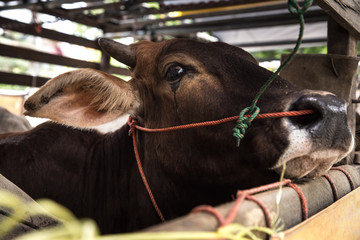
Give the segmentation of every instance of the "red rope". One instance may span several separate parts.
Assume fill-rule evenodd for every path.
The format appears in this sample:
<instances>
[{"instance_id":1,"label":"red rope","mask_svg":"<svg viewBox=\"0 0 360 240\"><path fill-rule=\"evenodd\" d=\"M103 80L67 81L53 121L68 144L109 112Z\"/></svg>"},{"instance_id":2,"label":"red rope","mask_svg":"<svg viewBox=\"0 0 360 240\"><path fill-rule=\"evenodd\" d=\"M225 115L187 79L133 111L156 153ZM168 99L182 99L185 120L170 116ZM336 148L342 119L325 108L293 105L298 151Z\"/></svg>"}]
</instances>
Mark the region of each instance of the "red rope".
<instances>
[{"instance_id":1,"label":"red rope","mask_svg":"<svg viewBox=\"0 0 360 240\"><path fill-rule=\"evenodd\" d=\"M132 135L134 150L136 160L139 172L141 176L143 182L150 198L153 205L156 211L162 222L165 222L165 219L159 207L158 206L156 201L153 195L150 187L148 183L142 167L138 150L136 142L135 125L136 124L137 124L136 120L132 119L130 127L130 130L129 135Z\"/></svg>"},{"instance_id":2,"label":"red rope","mask_svg":"<svg viewBox=\"0 0 360 240\"><path fill-rule=\"evenodd\" d=\"M266 225L268 228L272 228L272 223L270 213L266 206L262 201L251 195L250 195L246 197L246 199L254 202L261 208L264 214L265 218Z\"/></svg>"},{"instance_id":3,"label":"red rope","mask_svg":"<svg viewBox=\"0 0 360 240\"><path fill-rule=\"evenodd\" d=\"M196 207L190 212L194 213L201 212L206 212L212 214L217 220L219 224L219 226L224 226L225 224L225 220L224 218L218 210L211 206L207 205L201 205Z\"/></svg>"},{"instance_id":4,"label":"red rope","mask_svg":"<svg viewBox=\"0 0 360 240\"><path fill-rule=\"evenodd\" d=\"M306 220L308 217L308 212L307 201L305 196L302 191L297 185L293 183L289 183L289 187L293 188L297 193L299 197L301 202L302 212L302 220Z\"/></svg>"},{"instance_id":5,"label":"red rope","mask_svg":"<svg viewBox=\"0 0 360 240\"><path fill-rule=\"evenodd\" d=\"M194 128L202 127L219 125L225 123L232 122L238 120L238 116L232 116L234 117L229 117L217 120L201 122L202 123L194 123L176 126L170 127L152 129L143 127L136 125L136 129L146 132L162 132L178 130ZM255 119L275 118L284 117L291 117L305 115L313 114L315 110L301 110L299 111L291 111L283 112L271 113L267 113L259 114ZM131 122L131 118L130 117L128 123L130 126ZM250 115L245 115L245 117L250 117Z\"/></svg>"},{"instance_id":6,"label":"red rope","mask_svg":"<svg viewBox=\"0 0 360 240\"><path fill-rule=\"evenodd\" d=\"M137 121L130 116L128 120L128 124L130 127L129 135L132 136L134 151L137 164L140 175L153 205L156 211L162 222L165 222L165 219L153 195L150 187L148 183L142 167L136 141L136 133L135 129L147 132L163 132L170 131L193 128L217 125L237 120L238 116L231 117L225 118L218 120L202 122L170 127L163 128L151 129L139 126ZM219 222L221 226L231 223L235 217L238 209L242 202L246 198L255 202L262 208L267 219L266 221L269 222L270 216L267 216L268 212L263 204L258 200L252 197L251 198L251 194L267 190L272 188L277 187L284 183L276 183L259 187L244 191L239 191L238 196L235 202L234 208L228 215L225 219L218 217L222 216L211 209L210 212L216 215ZM269 113L259 114L256 119L272 118L279 117L288 117L312 114L315 111L311 110L302 110L298 111L293 111L273 113ZM208 206L204 207L205 206L197 208L198 211L206 209L210 211ZM306 204L306 198L305 201L305 207L307 207ZM249 114L244 116L249 117ZM297 191L300 197L301 194ZM290 184L289 182L286 183ZM306 215L307 218L307 212Z\"/></svg>"},{"instance_id":7,"label":"red rope","mask_svg":"<svg viewBox=\"0 0 360 240\"><path fill-rule=\"evenodd\" d=\"M351 189L352 190L356 189L355 188L355 185L350 174L344 169L339 167L332 167L331 170L337 170L342 172L347 178L349 182Z\"/></svg>"},{"instance_id":8,"label":"red rope","mask_svg":"<svg viewBox=\"0 0 360 240\"><path fill-rule=\"evenodd\" d=\"M328 174L324 174L323 177L325 177L329 183L331 187L333 194L334 202L338 200L338 194L337 189L335 185L335 184L331 178Z\"/></svg>"},{"instance_id":9,"label":"red rope","mask_svg":"<svg viewBox=\"0 0 360 240\"><path fill-rule=\"evenodd\" d=\"M305 220L308 218L308 212L307 201L300 187L293 183L289 179L285 179L281 182L278 182L246 190L238 191L237 196L235 202L225 218L221 214L217 209L211 206L205 205L196 207L192 212L194 213L202 211L207 212L213 215L218 221L220 227L227 225L233 222L236 216L241 205L245 199L255 202L262 210L264 215L265 221L267 227L272 228L272 225L270 213L265 204L259 199L252 195L255 194L277 188L281 186L285 186L286 185L294 189L297 193L299 197L301 202L302 214L302 219Z\"/></svg>"}]
</instances>

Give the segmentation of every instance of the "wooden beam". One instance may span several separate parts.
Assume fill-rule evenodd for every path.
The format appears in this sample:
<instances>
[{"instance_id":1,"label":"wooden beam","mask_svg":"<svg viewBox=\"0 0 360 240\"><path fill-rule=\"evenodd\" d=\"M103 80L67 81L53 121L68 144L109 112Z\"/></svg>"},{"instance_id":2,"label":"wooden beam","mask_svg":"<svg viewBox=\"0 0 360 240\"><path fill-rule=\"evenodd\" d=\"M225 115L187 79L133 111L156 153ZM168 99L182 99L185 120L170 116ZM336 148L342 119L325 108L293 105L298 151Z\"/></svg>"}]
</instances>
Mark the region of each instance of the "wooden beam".
<instances>
[{"instance_id":1,"label":"wooden beam","mask_svg":"<svg viewBox=\"0 0 360 240\"><path fill-rule=\"evenodd\" d=\"M346 29L342 21L343 25L339 22L339 18L335 19L336 15L335 18L329 17L328 22L328 54L333 54L342 55L345 57L357 57L357 43L356 39L353 35L354 31L350 31ZM352 105L350 100L346 99L348 102L348 107L347 111L348 115L347 117L349 126L354 137L356 134L356 107L353 103ZM350 88L350 99L356 99L356 94L357 86L355 77L353 76ZM346 159L344 163L352 163L354 158L354 150ZM345 83L339 82L339 86ZM345 79L339 79L343 81ZM358 19L360 22L360 17ZM356 66L355 72L357 68ZM360 16L360 14L357 15Z\"/></svg>"},{"instance_id":2,"label":"wooden beam","mask_svg":"<svg viewBox=\"0 0 360 240\"><path fill-rule=\"evenodd\" d=\"M292 39L292 40L267 41L251 42L236 44L235 45L235 46L242 47L250 47L267 46L286 45L295 45L297 41L296 39ZM302 44L311 43L319 43L325 45L327 41L327 39L325 38L312 38L308 39L304 39L302 40Z\"/></svg>"},{"instance_id":3,"label":"wooden beam","mask_svg":"<svg viewBox=\"0 0 360 240\"><path fill-rule=\"evenodd\" d=\"M68 66L78 68L90 68L99 69L100 65L97 63L84 61L66 57L50 54L29 49L25 48L12 46L8 45L0 44L0 55L4 56L22 59L40 62L48 63L57 65Z\"/></svg>"},{"instance_id":4,"label":"wooden beam","mask_svg":"<svg viewBox=\"0 0 360 240\"><path fill-rule=\"evenodd\" d=\"M18 85L34 87L40 87L46 83L50 78L46 78L37 76L32 76L24 74L18 74L0 71L0 83L5 84ZM130 74L128 70L114 67L110 67L109 72L112 73L126 76Z\"/></svg>"},{"instance_id":5,"label":"wooden beam","mask_svg":"<svg viewBox=\"0 0 360 240\"><path fill-rule=\"evenodd\" d=\"M49 79L47 78L40 77L27 75L23 74L17 74L5 72L0 72L0 83L6 84L19 85L35 87L39 87L45 84Z\"/></svg>"},{"instance_id":6,"label":"wooden beam","mask_svg":"<svg viewBox=\"0 0 360 240\"><path fill-rule=\"evenodd\" d=\"M328 53L331 54L337 54L355 57L357 56L357 43L356 39L348 30L344 28L339 24L333 18L329 17L328 22Z\"/></svg>"},{"instance_id":7,"label":"wooden beam","mask_svg":"<svg viewBox=\"0 0 360 240\"><path fill-rule=\"evenodd\" d=\"M126 76L130 76L131 74L131 72L127 69L116 67L110 66L108 72L114 74L122 75Z\"/></svg>"},{"instance_id":8,"label":"wooden beam","mask_svg":"<svg viewBox=\"0 0 360 240\"><path fill-rule=\"evenodd\" d=\"M326 13L351 34L356 38L360 40L360 2L357 0L316 0L316 2Z\"/></svg>"},{"instance_id":9,"label":"wooden beam","mask_svg":"<svg viewBox=\"0 0 360 240\"><path fill-rule=\"evenodd\" d=\"M35 25L31 24L27 24L17 21L2 17L0 17L0 27L6 29L15 31L35 36L38 36L56 41L66 42L87 47L96 49L100 49L96 41L89 40L84 38L78 37L71 35L62 33L55 31L42 28L40 33L35 30Z\"/></svg>"},{"instance_id":10,"label":"wooden beam","mask_svg":"<svg viewBox=\"0 0 360 240\"><path fill-rule=\"evenodd\" d=\"M25 48L18 47L0 44L0 55L4 56L9 57L17 58L26 60L52 64L72 67L77 68L87 68L100 69L100 64L98 63L84 61L66 57L45 53ZM109 66L108 68L108 72L111 73L128 76L131 72L127 69L117 67Z\"/></svg>"},{"instance_id":11,"label":"wooden beam","mask_svg":"<svg viewBox=\"0 0 360 240\"><path fill-rule=\"evenodd\" d=\"M188 231L218 231L219 223L214 215L208 212L200 212L192 213L174 220L155 226L144 229L143 232ZM323 177L318 177L298 184L306 199L309 217L314 215L334 202L334 198L333 191L328 181ZM301 202L297 193L291 187L284 187L279 206L279 218L284 225L284 229L288 229L298 224L302 221L302 211ZM238 223L245 226L266 226L264 215L262 210L255 202L248 200L244 200L238 209L236 209L234 223ZM331 170L328 174L331 178L337 190L338 197L341 198L351 191L349 181L343 173L337 170ZM264 204L272 217L276 217L277 207L276 201L279 190L277 189L255 194L253 195ZM346 165L341 167L346 170L351 176L356 189L360 184L360 169L359 165ZM227 216L234 207L235 202L231 202L216 207L217 211L223 216ZM261 239L268 239L266 236L262 236Z\"/></svg>"}]
</instances>

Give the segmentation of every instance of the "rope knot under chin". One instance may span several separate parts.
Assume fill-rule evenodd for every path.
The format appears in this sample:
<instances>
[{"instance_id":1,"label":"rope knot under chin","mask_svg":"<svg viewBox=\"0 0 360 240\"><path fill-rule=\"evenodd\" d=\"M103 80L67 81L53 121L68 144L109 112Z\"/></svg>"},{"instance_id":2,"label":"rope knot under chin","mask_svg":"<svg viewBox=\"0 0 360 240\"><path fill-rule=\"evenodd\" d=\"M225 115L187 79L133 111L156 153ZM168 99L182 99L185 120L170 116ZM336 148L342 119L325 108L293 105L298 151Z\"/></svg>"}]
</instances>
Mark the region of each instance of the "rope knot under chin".
<instances>
[{"instance_id":1,"label":"rope knot under chin","mask_svg":"<svg viewBox=\"0 0 360 240\"><path fill-rule=\"evenodd\" d=\"M138 126L138 121L130 115L128 119L128 122L127 122L130 127L129 134L129 136L133 135L135 132L137 124Z\"/></svg>"}]
</instances>

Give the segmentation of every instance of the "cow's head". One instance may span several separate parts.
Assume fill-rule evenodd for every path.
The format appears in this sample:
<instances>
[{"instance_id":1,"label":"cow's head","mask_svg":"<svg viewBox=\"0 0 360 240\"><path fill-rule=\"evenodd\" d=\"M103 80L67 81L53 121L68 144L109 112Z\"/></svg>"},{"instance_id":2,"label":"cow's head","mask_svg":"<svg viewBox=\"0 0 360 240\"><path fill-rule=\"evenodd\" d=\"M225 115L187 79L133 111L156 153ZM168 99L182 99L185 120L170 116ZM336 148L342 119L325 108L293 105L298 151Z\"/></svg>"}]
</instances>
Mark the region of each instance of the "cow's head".
<instances>
[{"instance_id":1,"label":"cow's head","mask_svg":"<svg viewBox=\"0 0 360 240\"><path fill-rule=\"evenodd\" d=\"M53 79L26 101L25 106L28 115L39 117L46 117L68 125L85 128L105 123L127 113L137 118L142 126L152 128L165 127L189 123L213 120L236 115L245 107L249 106L259 89L272 73L257 65L256 61L251 55L239 48L222 43L203 43L191 40L178 39L155 43L145 41L134 44L129 47L106 39L101 39L100 44L110 55L129 66L132 72L132 79L128 82L108 74L92 69L83 69L65 73ZM305 90L294 86L278 77L260 99L258 105L263 113L307 109L315 110L315 114L301 117L254 120L239 148L236 147L236 140L232 136L232 130L236 123L230 123L219 126L183 131L175 133L149 134L144 136L141 143L152 149L152 155L165 160L162 164L164 169L175 176L180 167L187 172L195 171L198 175L205 171L208 178L216 176L236 180L242 170L251 165L253 169L269 169L280 171L282 164L287 163L286 176L296 178L307 176L317 176L327 171L332 165L348 154L353 145L353 139L347 125L346 112L346 105L344 101L327 92ZM170 161L176 159L176 163Z\"/></svg>"}]
</instances>

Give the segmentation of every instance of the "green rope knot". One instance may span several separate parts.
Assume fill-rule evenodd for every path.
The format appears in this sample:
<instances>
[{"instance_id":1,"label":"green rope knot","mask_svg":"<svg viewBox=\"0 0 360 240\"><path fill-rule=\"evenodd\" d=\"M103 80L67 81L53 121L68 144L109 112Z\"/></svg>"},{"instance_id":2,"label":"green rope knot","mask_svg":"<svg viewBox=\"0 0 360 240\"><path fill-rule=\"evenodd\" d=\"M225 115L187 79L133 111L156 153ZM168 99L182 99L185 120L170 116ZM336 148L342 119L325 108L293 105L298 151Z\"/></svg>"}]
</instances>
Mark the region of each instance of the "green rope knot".
<instances>
[{"instance_id":1,"label":"green rope knot","mask_svg":"<svg viewBox=\"0 0 360 240\"><path fill-rule=\"evenodd\" d=\"M303 4L302 9L296 0L289 0L288 3L288 8L291 14L292 13L294 15L303 15L308 9L312 4L313 0L305 0Z\"/></svg>"},{"instance_id":2,"label":"green rope knot","mask_svg":"<svg viewBox=\"0 0 360 240\"><path fill-rule=\"evenodd\" d=\"M254 120L259 113L260 111L259 107L255 106L251 107L244 108L240 113L239 118L240 119L238 119L236 127L235 126L233 135L237 138L237 145L239 148L240 142L240 140L243 139L246 131L250 126L252 121ZM248 111L250 116L245 116L246 113L248 113Z\"/></svg>"}]
</instances>

